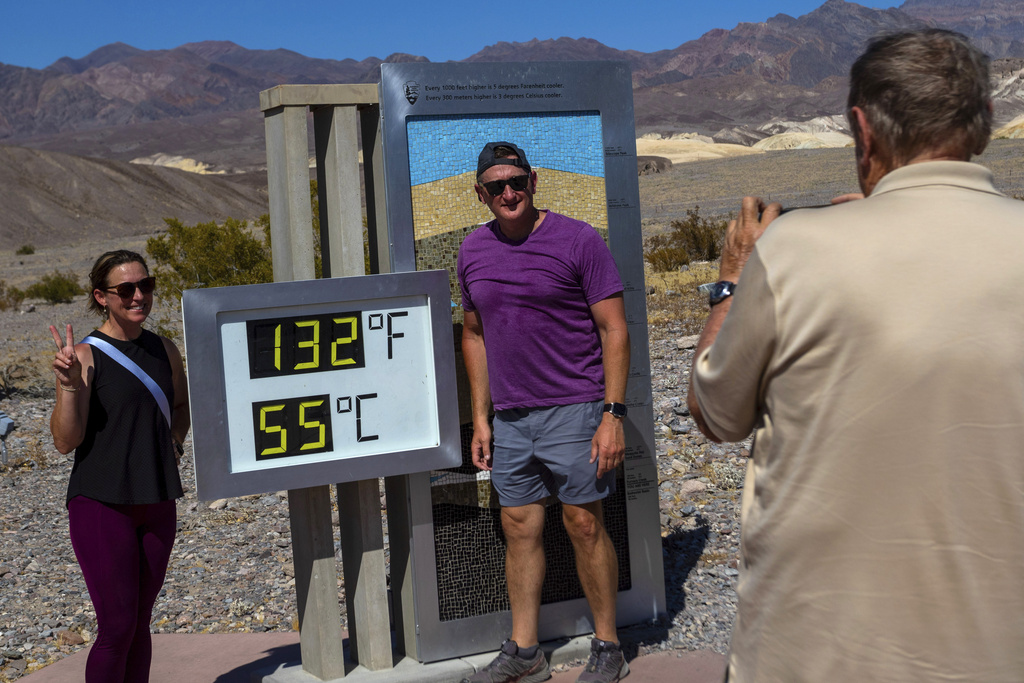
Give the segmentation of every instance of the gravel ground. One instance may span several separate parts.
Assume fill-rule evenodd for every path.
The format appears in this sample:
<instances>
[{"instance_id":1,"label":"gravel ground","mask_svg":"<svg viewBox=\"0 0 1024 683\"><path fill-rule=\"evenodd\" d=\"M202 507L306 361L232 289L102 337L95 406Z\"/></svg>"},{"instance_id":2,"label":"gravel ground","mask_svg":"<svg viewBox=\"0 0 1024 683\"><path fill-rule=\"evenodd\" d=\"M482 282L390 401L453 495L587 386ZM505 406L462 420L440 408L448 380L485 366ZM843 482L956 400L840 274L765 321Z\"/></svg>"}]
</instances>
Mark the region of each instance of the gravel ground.
<instances>
[{"instance_id":1,"label":"gravel ground","mask_svg":"<svg viewBox=\"0 0 1024 683\"><path fill-rule=\"evenodd\" d=\"M96 634L95 615L69 541L63 502L71 461L53 450L47 426L53 399L47 367L53 351L46 325L72 320L79 338L95 324L78 305L38 306L34 312L0 314L2 333L0 371L15 375L16 386L29 388L0 400L0 409L12 417L18 427L7 440L8 460L0 474L0 680L13 680L84 648ZM739 527L739 497L750 444L710 444L698 433L684 406L689 363L696 338L670 327L651 328L651 358L667 608L662 622L623 629L621 637L628 650L641 653L663 650L726 650L735 612ZM297 624L287 499L280 493L201 504L191 490L178 502L179 532L164 588L154 610L152 629L158 633L206 633L294 630ZM183 460L182 479L190 489L193 475L190 451Z\"/></svg>"}]
</instances>

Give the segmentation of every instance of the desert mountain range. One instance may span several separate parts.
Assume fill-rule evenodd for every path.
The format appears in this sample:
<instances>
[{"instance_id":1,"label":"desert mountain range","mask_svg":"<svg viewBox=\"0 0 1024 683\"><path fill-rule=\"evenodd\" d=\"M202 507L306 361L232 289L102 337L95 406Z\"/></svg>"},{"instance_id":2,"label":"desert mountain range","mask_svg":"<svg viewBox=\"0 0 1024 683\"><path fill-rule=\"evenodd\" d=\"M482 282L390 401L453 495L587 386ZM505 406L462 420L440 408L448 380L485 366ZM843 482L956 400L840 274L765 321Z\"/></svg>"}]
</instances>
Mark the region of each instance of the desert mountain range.
<instances>
[{"instance_id":1,"label":"desert mountain range","mask_svg":"<svg viewBox=\"0 0 1024 683\"><path fill-rule=\"evenodd\" d=\"M0 149L9 162L0 166L3 208L0 212L0 248L10 249L31 240L33 235L65 234L87 215L92 217L91 229L105 235L158 229L162 215L176 215L184 220L253 216L265 211L264 134L257 93L280 83L376 83L381 62L427 61L424 57L402 54L361 59L313 59L289 50L252 50L224 41L191 43L169 50L144 51L122 43L104 46L81 58L64 57L42 70L0 64L0 145L34 149ZM676 48L648 53L618 50L586 38L562 38L490 45L462 61L532 61L622 59L632 67L639 153L672 158L673 151L655 152L676 140L675 150L703 145L707 156L730 153L726 145L745 151L845 143L843 114L848 67L871 35L932 24L963 31L992 56L997 122L1007 125L1024 111L1024 0L907 0L898 8L877 10L841 0L828 0L812 12L796 18L781 14L756 23L742 23L730 30L715 29ZM187 182L171 182L166 165L220 175L195 176ZM131 210L124 210L135 196L149 197ZM118 163L137 161L130 170L112 171ZM77 184L59 176L81 178ZM139 163L151 164L143 174ZM125 214L136 218L127 226Z\"/></svg>"}]
</instances>

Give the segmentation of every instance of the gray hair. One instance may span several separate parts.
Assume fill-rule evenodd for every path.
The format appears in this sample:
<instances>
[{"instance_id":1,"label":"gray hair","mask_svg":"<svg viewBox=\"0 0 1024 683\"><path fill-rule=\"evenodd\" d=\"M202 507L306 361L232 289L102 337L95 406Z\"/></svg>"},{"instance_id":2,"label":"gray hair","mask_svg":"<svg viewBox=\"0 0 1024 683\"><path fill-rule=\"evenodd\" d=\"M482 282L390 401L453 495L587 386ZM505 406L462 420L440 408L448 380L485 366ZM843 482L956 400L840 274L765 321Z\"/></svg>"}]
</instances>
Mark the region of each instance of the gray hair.
<instances>
[{"instance_id":1,"label":"gray hair","mask_svg":"<svg viewBox=\"0 0 1024 683\"><path fill-rule=\"evenodd\" d=\"M849 95L847 105L851 128L857 126L849 112L855 105L863 110L882 149L894 166L904 165L924 152L938 152L967 159L983 151L991 136L992 121L989 58L974 46L962 34L942 29L925 29L884 35L871 41L866 50L851 67Z\"/></svg>"}]
</instances>

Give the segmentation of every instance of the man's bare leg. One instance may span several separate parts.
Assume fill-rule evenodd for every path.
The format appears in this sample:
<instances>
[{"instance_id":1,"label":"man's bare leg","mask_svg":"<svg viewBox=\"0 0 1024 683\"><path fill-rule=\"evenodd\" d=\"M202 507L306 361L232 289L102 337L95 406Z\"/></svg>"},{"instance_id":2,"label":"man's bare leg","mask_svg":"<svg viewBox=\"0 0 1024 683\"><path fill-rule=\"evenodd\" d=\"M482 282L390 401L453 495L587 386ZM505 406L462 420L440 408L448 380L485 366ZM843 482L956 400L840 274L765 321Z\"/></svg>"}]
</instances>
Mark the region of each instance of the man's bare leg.
<instances>
[{"instance_id":1,"label":"man's bare leg","mask_svg":"<svg viewBox=\"0 0 1024 683\"><path fill-rule=\"evenodd\" d=\"M612 542L604 526L602 501L579 505L563 504L563 522L574 547L578 575L593 616L595 625L595 637L601 640L618 643L616 624L616 605L618 581L618 561Z\"/></svg>"},{"instance_id":2,"label":"man's bare leg","mask_svg":"<svg viewBox=\"0 0 1024 683\"><path fill-rule=\"evenodd\" d=\"M542 587L546 568L543 544L543 533L545 510L542 502L514 507L502 507L501 513L502 525L507 544L506 553L506 574L513 621L512 638L522 649L538 644L538 626Z\"/></svg>"}]
</instances>

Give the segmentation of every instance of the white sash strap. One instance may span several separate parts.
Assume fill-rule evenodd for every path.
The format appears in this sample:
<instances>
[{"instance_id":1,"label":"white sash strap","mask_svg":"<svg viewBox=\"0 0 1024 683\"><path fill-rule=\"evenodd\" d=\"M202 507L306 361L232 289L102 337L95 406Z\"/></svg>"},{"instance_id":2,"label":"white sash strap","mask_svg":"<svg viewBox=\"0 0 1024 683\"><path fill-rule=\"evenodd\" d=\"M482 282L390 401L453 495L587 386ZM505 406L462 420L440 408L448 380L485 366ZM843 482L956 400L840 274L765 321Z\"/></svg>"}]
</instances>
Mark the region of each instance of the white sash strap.
<instances>
[{"instance_id":1,"label":"white sash strap","mask_svg":"<svg viewBox=\"0 0 1024 683\"><path fill-rule=\"evenodd\" d=\"M106 355L136 376L149 390L155 399L169 426L171 425L171 414L168 400L161 388L145 371L118 349L104 340L92 336L88 336L81 341L101 349Z\"/></svg>"}]
</instances>

